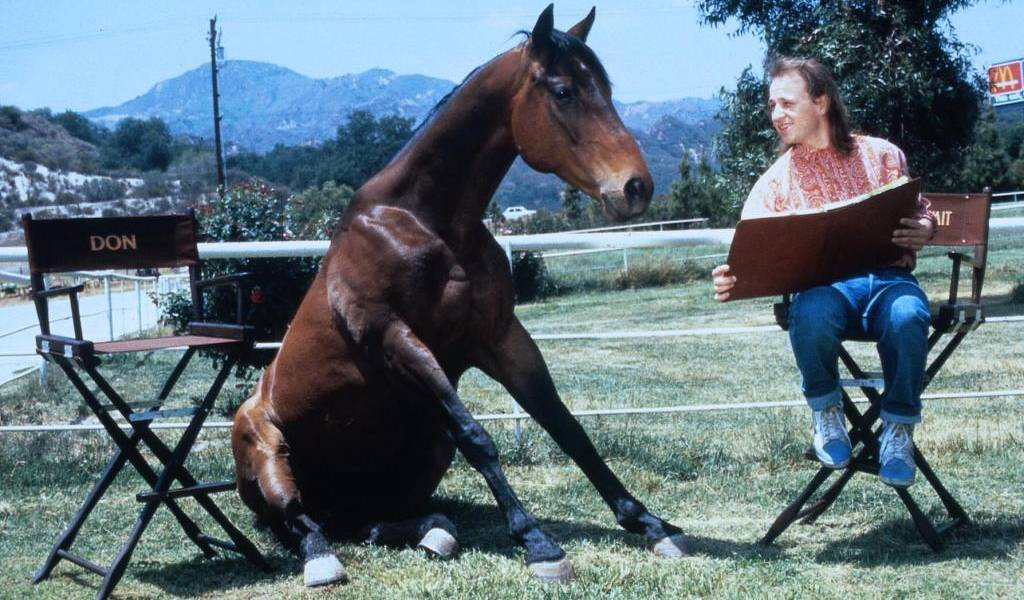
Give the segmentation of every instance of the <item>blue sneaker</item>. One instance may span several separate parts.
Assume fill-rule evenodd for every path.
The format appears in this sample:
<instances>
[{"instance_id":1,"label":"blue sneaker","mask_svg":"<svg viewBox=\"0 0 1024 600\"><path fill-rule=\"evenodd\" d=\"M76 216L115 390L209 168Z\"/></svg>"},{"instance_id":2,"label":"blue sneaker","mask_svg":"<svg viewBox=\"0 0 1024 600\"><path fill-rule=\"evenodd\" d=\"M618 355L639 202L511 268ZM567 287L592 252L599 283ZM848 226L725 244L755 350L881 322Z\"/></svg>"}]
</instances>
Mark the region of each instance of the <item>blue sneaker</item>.
<instances>
[{"instance_id":1,"label":"blue sneaker","mask_svg":"<svg viewBox=\"0 0 1024 600\"><path fill-rule=\"evenodd\" d=\"M898 423L885 423L880 438L879 477L882 482L893 487L905 488L914 483L916 472L916 467L913 456L914 447L912 438L914 425Z\"/></svg>"},{"instance_id":2,"label":"blue sneaker","mask_svg":"<svg viewBox=\"0 0 1024 600\"><path fill-rule=\"evenodd\" d=\"M831 406L818 411L812 411L813 433L813 445L815 453L824 466L833 469L840 469L846 467L850 462L852 451L851 442L847 432L844 415L840 406Z\"/></svg>"}]
</instances>

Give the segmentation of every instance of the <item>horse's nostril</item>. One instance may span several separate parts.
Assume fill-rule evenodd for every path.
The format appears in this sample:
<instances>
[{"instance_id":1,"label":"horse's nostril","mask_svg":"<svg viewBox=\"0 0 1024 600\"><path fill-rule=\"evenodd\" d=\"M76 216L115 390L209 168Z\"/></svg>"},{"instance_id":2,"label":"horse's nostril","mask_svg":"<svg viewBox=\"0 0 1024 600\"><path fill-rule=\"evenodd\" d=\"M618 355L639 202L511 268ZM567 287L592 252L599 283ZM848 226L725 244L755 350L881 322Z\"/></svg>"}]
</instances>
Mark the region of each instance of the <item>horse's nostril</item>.
<instances>
[{"instance_id":1,"label":"horse's nostril","mask_svg":"<svg viewBox=\"0 0 1024 600\"><path fill-rule=\"evenodd\" d=\"M644 181L638 177L634 177L627 182L624 191L626 197L629 202L635 202L647 199L648 195Z\"/></svg>"}]
</instances>

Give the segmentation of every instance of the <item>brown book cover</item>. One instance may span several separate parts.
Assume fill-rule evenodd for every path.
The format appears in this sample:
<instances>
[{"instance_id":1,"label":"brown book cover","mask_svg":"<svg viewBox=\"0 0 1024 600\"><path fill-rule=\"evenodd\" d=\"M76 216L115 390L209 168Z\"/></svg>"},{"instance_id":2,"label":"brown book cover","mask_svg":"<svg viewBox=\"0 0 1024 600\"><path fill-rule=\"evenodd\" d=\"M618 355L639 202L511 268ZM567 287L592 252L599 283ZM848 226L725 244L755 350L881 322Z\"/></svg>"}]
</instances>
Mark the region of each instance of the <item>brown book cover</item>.
<instances>
[{"instance_id":1,"label":"brown book cover","mask_svg":"<svg viewBox=\"0 0 1024 600\"><path fill-rule=\"evenodd\" d=\"M899 219L917 214L920 180L902 178L893 183L856 198L827 205L823 208L803 210L741 220L736 228L727 263L737 282L730 292L729 300L767 296L798 292L817 285L822 285L867 269L892 263L899 259L904 250L892 243L892 232L900 226Z\"/></svg>"}]
</instances>

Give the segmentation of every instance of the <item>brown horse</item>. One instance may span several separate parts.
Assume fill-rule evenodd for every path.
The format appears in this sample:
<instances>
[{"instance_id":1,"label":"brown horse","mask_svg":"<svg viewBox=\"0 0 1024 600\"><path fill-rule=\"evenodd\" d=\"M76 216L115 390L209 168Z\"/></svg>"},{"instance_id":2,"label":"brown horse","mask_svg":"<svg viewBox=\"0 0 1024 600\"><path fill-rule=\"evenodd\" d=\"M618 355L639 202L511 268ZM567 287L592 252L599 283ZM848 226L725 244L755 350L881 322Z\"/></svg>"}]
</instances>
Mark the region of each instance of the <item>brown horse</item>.
<instances>
[{"instance_id":1,"label":"brown horse","mask_svg":"<svg viewBox=\"0 0 1024 600\"><path fill-rule=\"evenodd\" d=\"M463 372L474 366L498 381L580 467L627 531L642 534L658 555L683 556L686 542L678 528L652 515L616 478L559 397L538 348L513 313L513 291L507 257L481 222L486 205L518 153L536 170L552 172L602 202L607 215L621 220L644 212L652 196L652 179L636 144L612 106L609 78L585 42L595 11L564 33L553 29L553 9L549 5L523 43L483 65L449 96L403 150L380 172L359 189L339 223L328 252L283 341L279 353L235 418L232 439L239 493L246 504L303 558L306 585L329 583L346 577L321 532L328 522L382 544L417 544L442 557L457 549L454 527L445 516L427 513L431 497L458 449L485 479L505 516L512 539L524 546L531 571L541 579L571 578L571 562L519 501L502 473L493 441L465 407L455 388Z\"/></svg>"}]
</instances>

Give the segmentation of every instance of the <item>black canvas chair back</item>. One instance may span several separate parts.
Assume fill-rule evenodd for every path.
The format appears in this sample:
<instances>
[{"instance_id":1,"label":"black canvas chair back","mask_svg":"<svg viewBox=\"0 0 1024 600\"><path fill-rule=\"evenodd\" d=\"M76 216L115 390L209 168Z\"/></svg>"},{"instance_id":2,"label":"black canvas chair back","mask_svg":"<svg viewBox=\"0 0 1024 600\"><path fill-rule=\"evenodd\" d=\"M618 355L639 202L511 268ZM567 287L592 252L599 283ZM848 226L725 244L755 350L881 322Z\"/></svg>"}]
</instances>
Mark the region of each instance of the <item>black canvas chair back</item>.
<instances>
[{"instance_id":1,"label":"black canvas chair back","mask_svg":"<svg viewBox=\"0 0 1024 600\"><path fill-rule=\"evenodd\" d=\"M236 489L234 481L199 483L184 465L204 421L234 364L252 345L252 328L245 325L243 309L245 273L202 280L198 252L196 219L192 213L183 215L37 220L25 215L23 222L32 286L41 332L36 338L36 352L62 369L118 448L64 533L59 536L34 579L34 584L46 579L60 560L65 560L104 577L96 598L106 598L121 579L139 540L160 506L165 506L205 557L216 556L215 547L239 552L261 569L268 568L257 548L229 520L210 497L212 493ZM94 341L85 337L79 309L79 294L85 290L83 285L46 288L46 274L101 269L144 269L188 266L195 315L186 335L149 337L125 340ZM150 487L136 496L143 509L113 562L105 568L71 552L71 547L89 515L122 468L129 462ZM100 372L104 355L167 349L184 347L184 354L171 370L161 388L152 397L124 398ZM165 408L171 392L198 348L223 353L225 357L198 407ZM236 296L236 318L229 324L204 320L202 290L222 286L233 286ZM226 541L207 536L177 502L182 497L193 497L230 538ZM65 298L70 304L74 336L63 336L50 332L50 303ZM171 448L149 429L153 421L166 418L186 419L180 440ZM160 469L151 467L139 450L142 443L160 463ZM122 430L109 413L118 412L131 427L130 434ZM89 378L110 404L103 404L79 372ZM141 393L133 385L132 394Z\"/></svg>"},{"instance_id":2,"label":"black canvas chair back","mask_svg":"<svg viewBox=\"0 0 1024 600\"><path fill-rule=\"evenodd\" d=\"M936 233L926 246L951 247L948 256L952 262L948 295L932 313L928 345L930 356L925 375L925 387L931 382L968 333L978 327L984 320L982 297L988 243L991 191L987 189L982 193L966 194L925 193L937 222ZM859 387L869 401L869 407L862 414L846 391L842 390L844 412L851 424L850 437L855 447L854 458L848 467L840 472L837 480L810 505L805 505L834 471L822 467L792 503L778 515L761 542L770 544L795 521L812 522L829 508L855 473L864 472L877 475L878 436L881 428L875 428L880 412L881 373L864 371L845 348L841 346L839 356L851 377L840 381L843 387ZM894 489L910 512L918 532L936 553L944 547L940 535L951 527L970 522L968 515L939 479L919 450L915 447L914 456L918 468L945 507L950 519L940 527L935 527L906 489ZM774 306L776 320L782 329L788 329L789 295ZM960 286L963 269L969 269L970 293L963 295ZM863 333L852 333L846 341L875 341ZM815 456L811 450L808 459Z\"/></svg>"}]
</instances>

